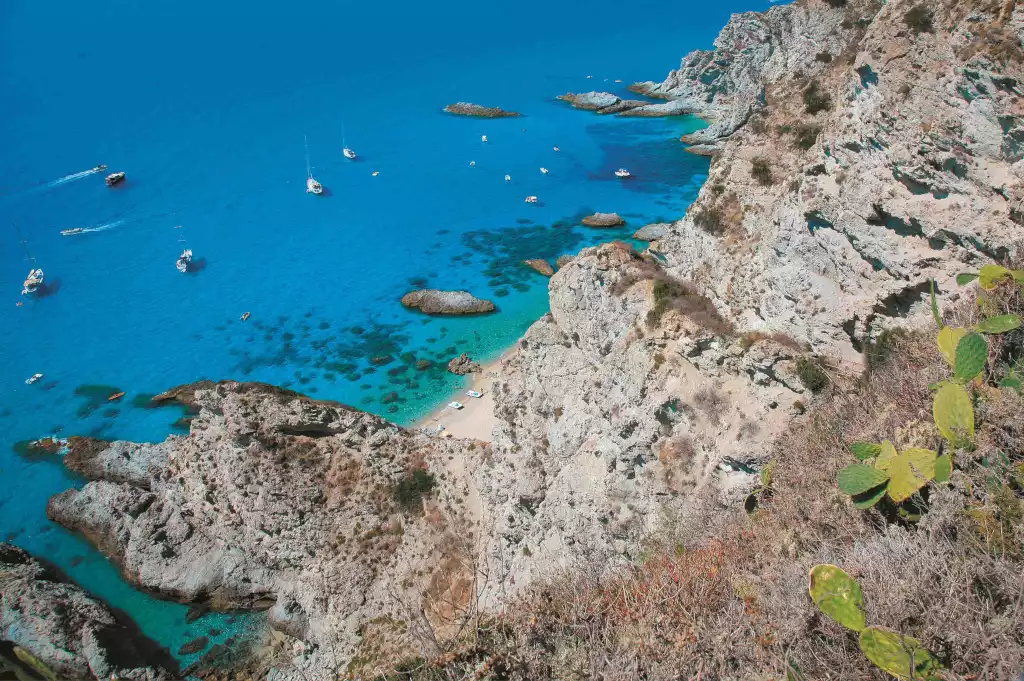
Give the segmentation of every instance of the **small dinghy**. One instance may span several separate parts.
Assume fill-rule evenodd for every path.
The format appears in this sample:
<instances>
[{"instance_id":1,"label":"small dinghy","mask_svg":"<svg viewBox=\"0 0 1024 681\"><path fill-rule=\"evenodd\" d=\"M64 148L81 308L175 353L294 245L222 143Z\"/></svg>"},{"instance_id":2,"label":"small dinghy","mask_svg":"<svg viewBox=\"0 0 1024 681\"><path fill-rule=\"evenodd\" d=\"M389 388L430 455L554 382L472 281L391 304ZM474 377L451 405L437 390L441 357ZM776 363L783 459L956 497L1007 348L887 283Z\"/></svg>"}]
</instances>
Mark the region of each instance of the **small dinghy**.
<instances>
[{"instance_id":1,"label":"small dinghy","mask_svg":"<svg viewBox=\"0 0 1024 681\"><path fill-rule=\"evenodd\" d=\"M484 143L488 142L488 138L487 135L482 135L481 139Z\"/></svg>"},{"instance_id":2,"label":"small dinghy","mask_svg":"<svg viewBox=\"0 0 1024 681\"><path fill-rule=\"evenodd\" d=\"M447 405L448 407L456 410L460 410L464 408L464 405L457 401L452 401L454 402L451 402Z\"/></svg>"},{"instance_id":3,"label":"small dinghy","mask_svg":"<svg viewBox=\"0 0 1024 681\"><path fill-rule=\"evenodd\" d=\"M94 166L93 172L96 173L102 172L106 170L107 169L107 165L103 164L101 164L95 167Z\"/></svg>"},{"instance_id":4,"label":"small dinghy","mask_svg":"<svg viewBox=\"0 0 1024 681\"><path fill-rule=\"evenodd\" d=\"M534 204L538 202L538 197L536 196L530 196L526 197L525 202L528 203Z\"/></svg>"},{"instance_id":5,"label":"small dinghy","mask_svg":"<svg viewBox=\"0 0 1024 681\"><path fill-rule=\"evenodd\" d=\"M624 168L620 168L615 171L615 176L622 179L631 178L632 176L628 170Z\"/></svg>"},{"instance_id":6,"label":"small dinghy","mask_svg":"<svg viewBox=\"0 0 1024 681\"><path fill-rule=\"evenodd\" d=\"M380 175L380 172L378 171L374 171L372 174L373 177L376 177Z\"/></svg>"},{"instance_id":7,"label":"small dinghy","mask_svg":"<svg viewBox=\"0 0 1024 681\"><path fill-rule=\"evenodd\" d=\"M504 178L506 182L510 182L511 180L511 176L508 174L507 173L504 177Z\"/></svg>"},{"instance_id":8,"label":"small dinghy","mask_svg":"<svg viewBox=\"0 0 1024 681\"><path fill-rule=\"evenodd\" d=\"M548 174L549 172L548 168L542 167L541 166L540 171L543 174Z\"/></svg>"},{"instance_id":9,"label":"small dinghy","mask_svg":"<svg viewBox=\"0 0 1024 681\"><path fill-rule=\"evenodd\" d=\"M560 152L560 148L558 146L554 146L553 149L556 152Z\"/></svg>"},{"instance_id":10,"label":"small dinghy","mask_svg":"<svg viewBox=\"0 0 1024 681\"><path fill-rule=\"evenodd\" d=\"M109 396L107 400L111 402L116 401L125 396L125 392L121 391L122 392L117 392Z\"/></svg>"},{"instance_id":11,"label":"small dinghy","mask_svg":"<svg viewBox=\"0 0 1024 681\"><path fill-rule=\"evenodd\" d=\"M36 373L29 378L25 380L25 384L31 385L43 378L43 373Z\"/></svg>"},{"instance_id":12,"label":"small dinghy","mask_svg":"<svg viewBox=\"0 0 1024 681\"><path fill-rule=\"evenodd\" d=\"M240 316L240 321L245 321L249 319L250 317L250 313L251 312L247 311Z\"/></svg>"},{"instance_id":13,"label":"small dinghy","mask_svg":"<svg viewBox=\"0 0 1024 681\"><path fill-rule=\"evenodd\" d=\"M482 397L482 393L478 391L474 390L467 390L466 395L473 398L480 398Z\"/></svg>"},{"instance_id":14,"label":"small dinghy","mask_svg":"<svg viewBox=\"0 0 1024 681\"><path fill-rule=\"evenodd\" d=\"M470 161L469 165L471 166L469 167L474 167L476 165L475 161Z\"/></svg>"},{"instance_id":15,"label":"small dinghy","mask_svg":"<svg viewBox=\"0 0 1024 681\"><path fill-rule=\"evenodd\" d=\"M120 183L126 179L126 172L116 172L109 175L105 178L105 182L108 187L112 187Z\"/></svg>"}]
</instances>

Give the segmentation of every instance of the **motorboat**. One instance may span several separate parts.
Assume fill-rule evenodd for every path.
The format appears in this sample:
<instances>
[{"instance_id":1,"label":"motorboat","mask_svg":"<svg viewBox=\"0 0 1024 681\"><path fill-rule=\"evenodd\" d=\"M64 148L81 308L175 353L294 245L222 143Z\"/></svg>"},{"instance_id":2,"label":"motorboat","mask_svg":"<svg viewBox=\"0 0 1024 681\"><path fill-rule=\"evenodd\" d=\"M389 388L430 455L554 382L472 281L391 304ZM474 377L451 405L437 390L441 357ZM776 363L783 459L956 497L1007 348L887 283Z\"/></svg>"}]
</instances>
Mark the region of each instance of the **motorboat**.
<instances>
[{"instance_id":1,"label":"motorboat","mask_svg":"<svg viewBox=\"0 0 1024 681\"><path fill-rule=\"evenodd\" d=\"M97 173L105 171L107 169L107 165L103 164L101 164L93 168L93 172Z\"/></svg>"},{"instance_id":2,"label":"motorboat","mask_svg":"<svg viewBox=\"0 0 1024 681\"><path fill-rule=\"evenodd\" d=\"M464 408L464 405L457 401L455 401L448 403L448 407L456 410L460 410Z\"/></svg>"},{"instance_id":3,"label":"motorboat","mask_svg":"<svg viewBox=\"0 0 1024 681\"><path fill-rule=\"evenodd\" d=\"M538 197L536 196L527 196L525 200L526 203L530 203L534 204L538 202Z\"/></svg>"},{"instance_id":4,"label":"motorboat","mask_svg":"<svg viewBox=\"0 0 1024 681\"><path fill-rule=\"evenodd\" d=\"M470 167L474 167L476 164L476 162L474 161L472 161L469 163Z\"/></svg>"},{"instance_id":5,"label":"motorboat","mask_svg":"<svg viewBox=\"0 0 1024 681\"><path fill-rule=\"evenodd\" d=\"M109 174L105 179L106 184L108 187L112 187L122 182L126 179L126 173L121 171Z\"/></svg>"},{"instance_id":6,"label":"motorboat","mask_svg":"<svg viewBox=\"0 0 1024 681\"><path fill-rule=\"evenodd\" d=\"M193 251L190 249L185 249L176 261L176 269L182 273L186 273L193 257Z\"/></svg>"},{"instance_id":7,"label":"motorboat","mask_svg":"<svg viewBox=\"0 0 1024 681\"><path fill-rule=\"evenodd\" d=\"M26 279L23 283L23 288L22 295L30 295L36 293L42 285L44 281L44 271L40 268L31 269Z\"/></svg>"},{"instance_id":8,"label":"motorboat","mask_svg":"<svg viewBox=\"0 0 1024 681\"><path fill-rule=\"evenodd\" d=\"M560 148L558 146L554 146L553 149L556 152L560 152Z\"/></svg>"},{"instance_id":9,"label":"motorboat","mask_svg":"<svg viewBox=\"0 0 1024 681\"><path fill-rule=\"evenodd\" d=\"M343 150L343 155L348 159L353 160L357 158L356 153L351 149L346 146Z\"/></svg>"},{"instance_id":10,"label":"motorboat","mask_svg":"<svg viewBox=\"0 0 1024 681\"><path fill-rule=\"evenodd\" d=\"M322 194L323 188L321 184L315 178L310 175L307 180L306 187L307 185L307 193L311 193L317 195Z\"/></svg>"},{"instance_id":11,"label":"motorboat","mask_svg":"<svg viewBox=\"0 0 1024 681\"><path fill-rule=\"evenodd\" d=\"M506 182L510 182L511 180L511 176L508 174L507 173L504 177L504 178Z\"/></svg>"},{"instance_id":12,"label":"motorboat","mask_svg":"<svg viewBox=\"0 0 1024 681\"><path fill-rule=\"evenodd\" d=\"M60 234L64 236L70 236L80 234L84 232L84 228L73 228L69 229L61 230Z\"/></svg>"},{"instance_id":13,"label":"motorboat","mask_svg":"<svg viewBox=\"0 0 1024 681\"><path fill-rule=\"evenodd\" d=\"M615 171L615 176L622 179L631 178L632 176L628 170L624 168L620 168Z\"/></svg>"},{"instance_id":14,"label":"motorboat","mask_svg":"<svg viewBox=\"0 0 1024 681\"><path fill-rule=\"evenodd\" d=\"M25 384L31 385L43 378L43 373L36 373L29 378L25 380Z\"/></svg>"},{"instance_id":15,"label":"motorboat","mask_svg":"<svg viewBox=\"0 0 1024 681\"><path fill-rule=\"evenodd\" d=\"M541 166L540 171L543 174L548 174L549 172L548 168L542 167Z\"/></svg>"},{"instance_id":16,"label":"motorboat","mask_svg":"<svg viewBox=\"0 0 1024 681\"><path fill-rule=\"evenodd\" d=\"M467 396L478 399L482 397L482 393L480 391L472 390L467 390L466 393Z\"/></svg>"},{"instance_id":17,"label":"motorboat","mask_svg":"<svg viewBox=\"0 0 1024 681\"><path fill-rule=\"evenodd\" d=\"M378 171L373 171L372 176L375 177L379 176L380 174L380 172Z\"/></svg>"},{"instance_id":18,"label":"motorboat","mask_svg":"<svg viewBox=\"0 0 1024 681\"><path fill-rule=\"evenodd\" d=\"M251 312L247 311L240 316L240 321L245 321L249 319L250 317L250 313Z\"/></svg>"},{"instance_id":19,"label":"motorboat","mask_svg":"<svg viewBox=\"0 0 1024 681\"><path fill-rule=\"evenodd\" d=\"M484 143L488 142L488 138L487 135L482 135L481 139Z\"/></svg>"}]
</instances>

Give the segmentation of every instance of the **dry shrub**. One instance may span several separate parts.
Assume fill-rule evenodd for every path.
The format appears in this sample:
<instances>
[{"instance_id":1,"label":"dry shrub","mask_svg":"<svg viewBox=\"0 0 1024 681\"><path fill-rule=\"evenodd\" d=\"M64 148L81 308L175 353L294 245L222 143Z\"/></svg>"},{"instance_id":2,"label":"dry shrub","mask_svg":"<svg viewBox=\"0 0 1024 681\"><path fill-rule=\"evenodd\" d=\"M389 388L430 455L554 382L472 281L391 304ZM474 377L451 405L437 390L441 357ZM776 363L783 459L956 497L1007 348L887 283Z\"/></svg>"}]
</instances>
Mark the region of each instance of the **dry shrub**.
<instances>
[{"instance_id":1,"label":"dry shrub","mask_svg":"<svg viewBox=\"0 0 1024 681\"><path fill-rule=\"evenodd\" d=\"M744 334L741 339L741 345L746 350L763 341L771 341L787 349L797 352L802 352L805 348L790 335L780 332L767 333L758 331L752 331Z\"/></svg>"},{"instance_id":2,"label":"dry shrub","mask_svg":"<svg viewBox=\"0 0 1024 681\"><path fill-rule=\"evenodd\" d=\"M661 478L665 485L670 489L676 492L682 492L692 488L696 482L696 478L693 474L693 466L695 462L695 451L692 439L686 435L679 435L666 440L659 449L658 456L661 466Z\"/></svg>"}]
</instances>

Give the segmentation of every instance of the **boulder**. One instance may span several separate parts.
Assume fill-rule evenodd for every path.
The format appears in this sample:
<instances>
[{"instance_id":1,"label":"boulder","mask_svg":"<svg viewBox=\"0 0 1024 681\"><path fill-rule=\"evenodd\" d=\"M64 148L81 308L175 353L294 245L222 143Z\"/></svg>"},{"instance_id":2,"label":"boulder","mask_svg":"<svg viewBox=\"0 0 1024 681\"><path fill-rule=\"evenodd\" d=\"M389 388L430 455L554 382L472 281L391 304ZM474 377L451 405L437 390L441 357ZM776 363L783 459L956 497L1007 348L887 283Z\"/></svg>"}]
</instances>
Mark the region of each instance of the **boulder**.
<instances>
[{"instance_id":1,"label":"boulder","mask_svg":"<svg viewBox=\"0 0 1024 681\"><path fill-rule=\"evenodd\" d=\"M544 276L549 277L553 275L555 270L554 269L549 262L543 259L529 259L524 261L524 264L533 269Z\"/></svg>"},{"instance_id":2,"label":"boulder","mask_svg":"<svg viewBox=\"0 0 1024 681\"><path fill-rule=\"evenodd\" d=\"M428 315L467 315L488 313L496 311L494 303L488 300L478 298L466 291L446 291L430 289L423 289L410 292L401 298L401 302L405 307L417 309Z\"/></svg>"},{"instance_id":3,"label":"boulder","mask_svg":"<svg viewBox=\"0 0 1024 681\"><path fill-rule=\"evenodd\" d=\"M593 91L581 94L567 93L558 97L561 101L566 101L572 104L574 108L591 111L598 111L607 107L613 106L619 103L621 99L615 95L605 92L596 92Z\"/></svg>"},{"instance_id":4,"label":"boulder","mask_svg":"<svg viewBox=\"0 0 1024 681\"><path fill-rule=\"evenodd\" d=\"M641 228L633 234L633 238L642 241L654 241L665 236L671 227L670 223L652 223Z\"/></svg>"},{"instance_id":5,"label":"boulder","mask_svg":"<svg viewBox=\"0 0 1024 681\"><path fill-rule=\"evenodd\" d=\"M448 371L457 375L466 375L472 373L481 371L481 365L471 359L468 354L464 353L448 362Z\"/></svg>"},{"instance_id":6,"label":"boulder","mask_svg":"<svg viewBox=\"0 0 1024 681\"><path fill-rule=\"evenodd\" d=\"M581 223L585 226L599 228L603 228L620 226L626 224L626 221L616 213L596 213L583 219Z\"/></svg>"},{"instance_id":7,"label":"boulder","mask_svg":"<svg viewBox=\"0 0 1024 681\"><path fill-rule=\"evenodd\" d=\"M445 107L444 111L451 114L474 117L491 118L519 117L521 114L517 112L507 111L497 107L487 107L466 102L459 102Z\"/></svg>"},{"instance_id":8,"label":"boulder","mask_svg":"<svg viewBox=\"0 0 1024 681\"><path fill-rule=\"evenodd\" d=\"M567 254L558 257L556 261L556 266L559 270L566 266L574 260L576 256Z\"/></svg>"}]
</instances>

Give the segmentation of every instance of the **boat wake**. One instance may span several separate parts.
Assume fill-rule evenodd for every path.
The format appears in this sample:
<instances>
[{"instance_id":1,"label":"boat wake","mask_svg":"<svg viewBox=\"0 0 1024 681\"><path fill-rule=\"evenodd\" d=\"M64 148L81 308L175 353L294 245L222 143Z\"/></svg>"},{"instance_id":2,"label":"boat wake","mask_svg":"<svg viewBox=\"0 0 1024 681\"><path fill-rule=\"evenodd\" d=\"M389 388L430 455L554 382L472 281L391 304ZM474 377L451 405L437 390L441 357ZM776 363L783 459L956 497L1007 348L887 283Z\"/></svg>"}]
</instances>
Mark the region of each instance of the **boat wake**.
<instances>
[{"instance_id":1,"label":"boat wake","mask_svg":"<svg viewBox=\"0 0 1024 681\"><path fill-rule=\"evenodd\" d=\"M63 177L48 183L44 186L48 188L52 188L102 172L99 168L94 168L92 169L67 175Z\"/></svg>"},{"instance_id":2,"label":"boat wake","mask_svg":"<svg viewBox=\"0 0 1024 681\"><path fill-rule=\"evenodd\" d=\"M61 234L65 236L70 236L107 231L121 225L126 221L123 220L118 220L92 227L82 228L77 228L62 230Z\"/></svg>"}]
</instances>

